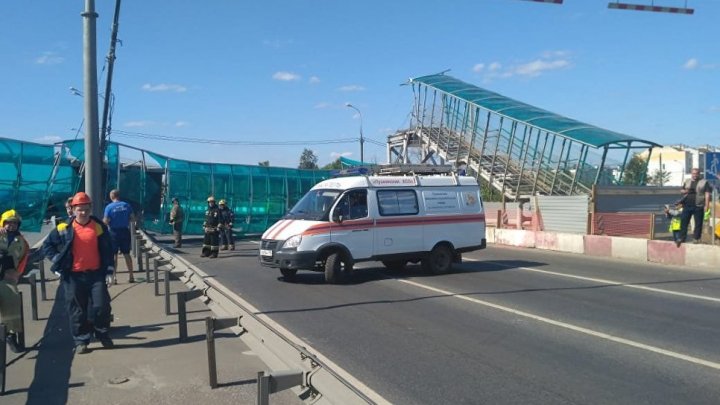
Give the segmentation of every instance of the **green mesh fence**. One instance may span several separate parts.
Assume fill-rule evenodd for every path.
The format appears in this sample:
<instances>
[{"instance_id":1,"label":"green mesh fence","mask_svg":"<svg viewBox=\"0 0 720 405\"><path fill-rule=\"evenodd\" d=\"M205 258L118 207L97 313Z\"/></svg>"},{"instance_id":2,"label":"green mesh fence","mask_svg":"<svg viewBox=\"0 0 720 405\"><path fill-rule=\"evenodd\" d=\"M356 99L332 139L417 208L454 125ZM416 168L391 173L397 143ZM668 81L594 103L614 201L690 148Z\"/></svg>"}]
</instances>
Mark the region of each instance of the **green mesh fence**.
<instances>
[{"instance_id":1,"label":"green mesh fence","mask_svg":"<svg viewBox=\"0 0 720 405\"><path fill-rule=\"evenodd\" d=\"M172 232L168 221L172 197L178 197L185 212L184 232L188 234L201 234L208 196L226 200L229 207L235 212L236 218L234 229L238 236L261 233L276 221L316 183L332 176L330 171L206 163L173 159L159 154L109 142L104 161L103 186L105 199L112 188L119 188L122 200L129 202L146 229L164 233ZM23 217L23 231L39 231L43 221L53 216L65 216L64 204L67 198L84 189L84 182L82 164L84 160L84 140L64 141L55 145L43 145L8 139L0 138L0 210L16 208ZM132 163L122 163L124 150L141 156L139 162L131 158Z\"/></svg>"}]
</instances>

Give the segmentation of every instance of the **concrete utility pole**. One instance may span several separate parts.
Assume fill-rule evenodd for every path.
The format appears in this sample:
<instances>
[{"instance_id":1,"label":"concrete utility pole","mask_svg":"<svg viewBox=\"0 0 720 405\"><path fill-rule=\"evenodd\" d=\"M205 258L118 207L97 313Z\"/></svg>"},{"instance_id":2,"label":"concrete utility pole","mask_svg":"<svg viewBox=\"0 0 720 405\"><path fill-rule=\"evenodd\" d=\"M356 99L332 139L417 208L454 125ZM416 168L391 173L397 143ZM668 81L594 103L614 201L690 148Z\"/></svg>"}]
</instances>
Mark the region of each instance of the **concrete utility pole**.
<instances>
[{"instance_id":1,"label":"concrete utility pole","mask_svg":"<svg viewBox=\"0 0 720 405\"><path fill-rule=\"evenodd\" d=\"M83 21L84 99L84 116L86 127L84 142L85 164L84 172L85 178L85 191L93 201L92 210L94 216L102 217L103 207L103 192L101 188L102 164L99 151L98 116L97 58L96 41L96 20L98 15L95 11L95 0L85 0L85 11L81 14Z\"/></svg>"},{"instance_id":2,"label":"concrete utility pole","mask_svg":"<svg viewBox=\"0 0 720 405\"><path fill-rule=\"evenodd\" d=\"M363 165L364 165L364 139L363 135L362 118L362 114L360 110L349 102L347 102L345 106L354 110L358 113L360 121L360 139L359 137L360 144L360 160Z\"/></svg>"}]
</instances>

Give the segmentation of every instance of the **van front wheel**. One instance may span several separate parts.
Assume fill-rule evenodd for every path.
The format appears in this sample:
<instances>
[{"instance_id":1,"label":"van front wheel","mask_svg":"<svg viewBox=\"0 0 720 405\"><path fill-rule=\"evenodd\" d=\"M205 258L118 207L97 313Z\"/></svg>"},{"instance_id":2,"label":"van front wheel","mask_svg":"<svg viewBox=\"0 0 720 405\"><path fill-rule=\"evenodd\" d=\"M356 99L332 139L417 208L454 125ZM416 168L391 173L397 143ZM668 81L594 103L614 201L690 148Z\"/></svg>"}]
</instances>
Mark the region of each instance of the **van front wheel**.
<instances>
[{"instance_id":1,"label":"van front wheel","mask_svg":"<svg viewBox=\"0 0 720 405\"><path fill-rule=\"evenodd\" d=\"M281 268L280 271L283 276L285 280L293 280L297 272L297 269L295 269Z\"/></svg>"},{"instance_id":2,"label":"van front wheel","mask_svg":"<svg viewBox=\"0 0 720 405\"><path fill-rule=\"evenodd\" d=\"M445 245L439 245L432 249L432 250L426 258L422 259L422 266L425 271L432 274L445 274L450 272L454 255L451 249Z\"/></svg>"},{"instance_id":3,"label":"van front wheel","mask_svg":"<svg viewBox=\"0 0 720 405\"><path fill-rule=\"evenodd\" d=\"M334 284L338 283L352 273L352 264L345 260L341 254L337 252L331 254L326 258L324 271L325 275L325 280L327 283Z\"/></svg>"}]
</instances>

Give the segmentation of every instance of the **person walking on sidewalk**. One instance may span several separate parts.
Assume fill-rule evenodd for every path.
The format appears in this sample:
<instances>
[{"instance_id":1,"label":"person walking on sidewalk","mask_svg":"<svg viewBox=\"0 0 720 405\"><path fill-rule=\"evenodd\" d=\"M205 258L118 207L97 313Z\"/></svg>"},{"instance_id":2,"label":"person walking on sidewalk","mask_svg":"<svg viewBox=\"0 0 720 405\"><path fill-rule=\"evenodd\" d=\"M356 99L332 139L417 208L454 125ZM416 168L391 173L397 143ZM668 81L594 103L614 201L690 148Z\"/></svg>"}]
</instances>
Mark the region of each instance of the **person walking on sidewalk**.
<instances>
[{"instance_id":1,"label":"person walking on sidewalk","mask_svg":"<svg viewBox=\"0 0 720 405\"><path fill-rule=\"evenodd\" d=\"M120 200L120 192L116 189L112 189L109 194L111 201L105 208L103 221L109 227L111 239L113 244L114 260L114 266L117 270L117 256L119 251L124 257L126 266L129 273L129 283L134 283L133 266L133 262L130 253L131 238L130 229L130 223L134 218L132 206L126 202ZM117 283L116 274L113 279L113 284Z\"/></svg>"},{"instance_id":2,"label":"person walking on sidewalk","mask_svg":"<svg viewBox=\"0 0 720 405\"><path fill-rule=\"evenodd\" d=\"M693 218L694 222L694 226L693 235L694 239L693 243L699 243L702 235L704 213L710 209L711 188L707 180L701 178L699 168L693 168L691 171L691 178L685 180L682 187L681 192L686 197L686 203L682 214L680 235L682 243L686 241L690 219Z\"/></svg>"},{"instance_id":3,"label":"person walking on sidewalk","mask_svg":"<svg viewBox=\"0 0 720 405\"><path fill-rule=\"evenodd\" d=\"M169 221L173 228L174 244L174 248L180 248L182 245L182 230L184 219L184 212L181 206L177 197L172 199L172 208L170 214L170 219Z\"/></svg>"},{"instance_id":4,"label":"person walking on sidewalk","mask_svg":"<svg viewBox=\"0 0 720 405\"><path fill-rule=\"evenodd\" d=\"M0 319L8 329L8 333L2 337L14 353L20 353L25 349L19 336L23 333L23 326L21 314L22 301L16 286L20 277L24 271L28 255L29 245L20 232L21 217L13 210L7 210L0 218Z\"/></svg>"},{"instance_id":5,"label":"person walking on sidewalk","mask_svg":"<svg viewBox=\"0 0 720 405\"><path fill-rule=\"evenodd\" d=\"M227 206L226 200L222 199L219 202L219 224L220 238L221 250L229 250L235 250L234 236L233 231L233 224L235 216L233 210Z\"/></svg>"},{"instance_id":6,"label":"person walking on sidewalk","mask_svg":"<svg viewBox=\"0 0 720 405\"><path fill-rule=\"evenodd\" d=\"M93 335L107 349L115 346L109 335L111 309L108 288L112 281L114 270L114 254L108 228L100 219L91 215L91 199L85 192L79 192L73 197L72 204L74 216L68 223L59 224L43 242L43 253L51 262L51 271L61 275L66 307L70 321L70 330L74 341L76 354L89 353L88 346Z\"/></svg>"}]
</instances>

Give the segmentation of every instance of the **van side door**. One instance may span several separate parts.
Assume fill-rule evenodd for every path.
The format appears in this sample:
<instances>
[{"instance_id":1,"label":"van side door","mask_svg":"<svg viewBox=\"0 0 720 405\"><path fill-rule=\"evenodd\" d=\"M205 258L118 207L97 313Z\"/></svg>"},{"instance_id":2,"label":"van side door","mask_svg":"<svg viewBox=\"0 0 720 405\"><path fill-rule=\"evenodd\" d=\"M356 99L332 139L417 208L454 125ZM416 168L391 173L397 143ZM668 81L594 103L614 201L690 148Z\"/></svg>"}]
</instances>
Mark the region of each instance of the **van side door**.
<instances>
[{"instance_id":1,"label":"van side door","mask_svg":"<svg viewBox=\"0 0 720 405\"><path fill-rule=\"evenodd\" d=\"M418 252L423 250L423 219L420 215L417 190L409 188L402 189L376 189L378 215L376 221L374 255L382 255Z\"/></svg>"}]
</instances>

